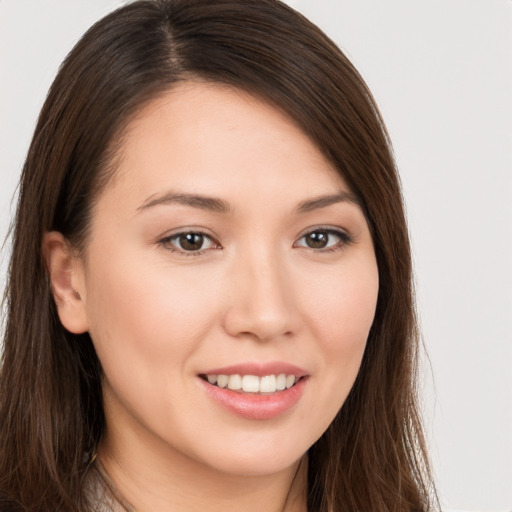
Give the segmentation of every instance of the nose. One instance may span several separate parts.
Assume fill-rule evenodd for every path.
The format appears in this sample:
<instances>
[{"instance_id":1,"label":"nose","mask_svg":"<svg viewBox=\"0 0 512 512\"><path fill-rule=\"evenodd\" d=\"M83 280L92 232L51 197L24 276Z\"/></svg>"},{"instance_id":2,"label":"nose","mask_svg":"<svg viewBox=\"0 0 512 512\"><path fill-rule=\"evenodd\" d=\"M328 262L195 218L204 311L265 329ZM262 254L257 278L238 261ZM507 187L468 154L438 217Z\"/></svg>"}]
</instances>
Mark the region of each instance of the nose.
<instances>
[{"instance_id":1,"label":"nose","mask_svg":"<svg viewBox=\"0 0 512 512\"><path fill-rule=\"evenodd\" d=\"M279 257L268 252L264 255L261 250L258 254L253 254L243 258L239 258L236 265L231 270L229 281L229 301L224 318L224 327L227 333L235 337L251 337L261 341L270 340L292 335L298 328L298 316L293 289L293 285L285 264Z\"/></svg>"}]
</instances>

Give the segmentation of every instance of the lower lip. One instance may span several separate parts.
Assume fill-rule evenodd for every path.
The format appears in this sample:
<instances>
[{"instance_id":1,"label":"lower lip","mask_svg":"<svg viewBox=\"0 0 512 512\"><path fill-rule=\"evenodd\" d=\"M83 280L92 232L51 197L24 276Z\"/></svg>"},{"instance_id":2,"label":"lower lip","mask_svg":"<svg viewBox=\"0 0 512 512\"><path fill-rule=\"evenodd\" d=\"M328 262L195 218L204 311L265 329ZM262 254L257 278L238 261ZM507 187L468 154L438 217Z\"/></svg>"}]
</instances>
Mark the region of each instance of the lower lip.
<instances>
[{"instance_id":1,"label":"lower lip","mask_svg":"<svg viewBox=\"0 0 512 512\"><path fill-rule=\"evenodd\" d=\"M208 394L214 401L233 413L247 419L256 420L267 420L275 418L283 414L290 409L301 399L308 378L302 377L295 385L290 388L267 395L238 392L212 385L200 378L201 383Z\"/></svg>"}]
</instances>

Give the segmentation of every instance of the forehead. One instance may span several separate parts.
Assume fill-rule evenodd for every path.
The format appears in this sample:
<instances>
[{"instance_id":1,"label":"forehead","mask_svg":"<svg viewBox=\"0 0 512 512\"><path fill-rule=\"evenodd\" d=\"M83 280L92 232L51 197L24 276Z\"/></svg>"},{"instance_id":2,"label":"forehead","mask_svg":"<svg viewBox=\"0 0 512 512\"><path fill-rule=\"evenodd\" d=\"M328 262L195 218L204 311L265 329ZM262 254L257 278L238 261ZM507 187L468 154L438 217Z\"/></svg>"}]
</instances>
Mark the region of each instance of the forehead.
<instances>
[{"instance_id":1,"label":"forehead","mask_svg":"<svg viewBox=\"0 0 512 512\"><path fill-rule=\"evenodd\" d=\"M332 192L336 189L348 190L341 176L294 120L273 106L243 91L223 85L208 83L186 82L178 85L145 105L127 125L121 140L116 160L117 171L124 185L146 195L162 192L162 187L182 188L190 192L212 194L222 196L250 185L253 194L267 194L271 188L292 195L295 188L299 194L319 195Z\"/></svg>"}]
</instances>

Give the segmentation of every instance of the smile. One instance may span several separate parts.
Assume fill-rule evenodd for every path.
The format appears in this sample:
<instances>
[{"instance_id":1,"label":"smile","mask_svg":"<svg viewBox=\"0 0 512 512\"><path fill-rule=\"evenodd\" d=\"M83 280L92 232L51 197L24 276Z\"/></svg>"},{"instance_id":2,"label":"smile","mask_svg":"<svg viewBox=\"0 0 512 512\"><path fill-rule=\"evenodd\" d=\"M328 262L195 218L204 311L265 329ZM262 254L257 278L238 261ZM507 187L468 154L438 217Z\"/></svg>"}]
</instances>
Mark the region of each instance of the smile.
<instances>
[{"instance_id":1,"label":"smile","mask_svg":"<svg viewBox=\"0 0 512 512\"><path fill-rule=\"evenodd\" d=\"M297 383L300 378L292 374L281 373L276 375L267 375L263 376L234 374L230 375L220 374L215 374L201 375L202 379L207 381L211 385L221 388L226 388L233 391L237 391L241 393L258 393L262 394L279 392L292 387Z\"/></svg>"}]
</instances>

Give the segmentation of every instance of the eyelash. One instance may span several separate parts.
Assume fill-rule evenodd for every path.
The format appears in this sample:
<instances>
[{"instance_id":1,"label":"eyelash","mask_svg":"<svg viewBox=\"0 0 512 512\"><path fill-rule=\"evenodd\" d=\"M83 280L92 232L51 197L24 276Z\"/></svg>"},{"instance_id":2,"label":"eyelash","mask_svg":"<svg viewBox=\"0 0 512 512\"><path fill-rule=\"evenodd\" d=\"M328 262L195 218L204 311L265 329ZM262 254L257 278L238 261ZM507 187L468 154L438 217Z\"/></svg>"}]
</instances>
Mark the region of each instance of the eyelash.
<instances>
[{"instance_id":1,"label":"eyelash","mask_svg":"<svg viewBox=\"0 0 512 512\"><path fill-rule=\"evenodd\" d=\"M159 240L159 244L172 252L176 252L188 257L192 257L199 256L210 250L222 248L218 242L210 235L200 230L189 230L176 233ZM294 244L293 247L303 247L312 251L326 253L341 250L345 247L352 244L354 240L351 235L341 229L337 229L330 227L324 227L318 226L302 234ZM188 235L199 235L210 241L213 246L205 249L195 250L187 250L178 247L174 244L180 237ZM315 248L304 245L297 244L308 236L321 233L338 238L338 240L333 246L322 248Z\"/></svg>"},{"instance_id":2,"label":"eyelash","mask_svg":"<svg viewBox=\"0 0 512 512\"><path fill-rule=\"evenodd\" d=\"M220 249L221 247L219 243L210 235L200 230L191 229L193 230L188 230L179 232L164 238L159 241L159 244L172 252L178 253L188 257L191 256L199 256L212 249ZM173 241L177 241L180 237L189 235L197 235L201 236L210 241L213 245L213 247L207 247L209 248L194 251L190 250L188 251L184 249L177 247L173 244Z\"/></svg>"},{"instance_id":3,"label":"eyelash","mask_svg":"<svg viewBox=\"0 0 512 512\"><path fill-rule=\"evenodd\" d=\"M322 252L322 253L338 251L350 245L354 242L353 237L345 231L337 228L318 226L309 230L301 235L296 243L294 243L294 247L297 247L297 243L305 238L305 237L320 233L325 234L329 237L334 236L339 240L335 244L329 247L321 248L314 248L303 245L299 245L299 247L303 247L311 250L315 252Z\"/></svg>"}]
</instances>

